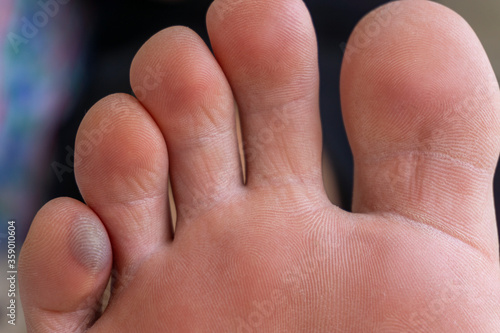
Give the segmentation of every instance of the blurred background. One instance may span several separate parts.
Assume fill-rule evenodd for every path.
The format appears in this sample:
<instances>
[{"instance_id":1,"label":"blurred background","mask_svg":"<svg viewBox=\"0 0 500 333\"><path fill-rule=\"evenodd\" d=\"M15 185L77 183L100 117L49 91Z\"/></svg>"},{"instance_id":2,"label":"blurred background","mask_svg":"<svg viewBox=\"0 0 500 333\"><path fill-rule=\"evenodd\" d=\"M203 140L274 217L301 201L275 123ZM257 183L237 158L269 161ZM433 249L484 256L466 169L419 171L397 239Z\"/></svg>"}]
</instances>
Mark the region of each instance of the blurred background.
<instances>
[{"instance_id":1,"label":"blurred background","mask_svg":"<svg viewBox=\"0 0 500 333\"><path fill-rule=\"evenodd\" d=\"M19 249L37 210L47 201L57 196L69 196L82 200L74 179L73 164L74 142L79 123L91 106L106 95L117 92L132 93L129 83L129 68L135 53L150 36L163 28L174 25L187 25L208 42L204 19L210 0L159 1L133 0L0 0L0 249L0 266L4 275L6 271L6 233L8 220L16 220L17 232L17 245ZM312 14L318 36L321 77L321 111L326 159L326 181L330 187L338 186L339 192L332 191L331 198L346 210L350 208L353 168L351 154L342 124L338 84L343 51L349 35L357 21L369 11L388 1L372 0L305 0ZM470 23L481 39L498 75L500 71L500 45L498 41L500 9L500 0L441 0L440 2L460 13ZM0 285L0 305L3 310L0 322L0 332L25 332L21 310L19 308L15 328L6 322L7 287L3 274ZM497 211L500 211L500 177L496 177L497 199Z\"/></svg>"}]
</instances>

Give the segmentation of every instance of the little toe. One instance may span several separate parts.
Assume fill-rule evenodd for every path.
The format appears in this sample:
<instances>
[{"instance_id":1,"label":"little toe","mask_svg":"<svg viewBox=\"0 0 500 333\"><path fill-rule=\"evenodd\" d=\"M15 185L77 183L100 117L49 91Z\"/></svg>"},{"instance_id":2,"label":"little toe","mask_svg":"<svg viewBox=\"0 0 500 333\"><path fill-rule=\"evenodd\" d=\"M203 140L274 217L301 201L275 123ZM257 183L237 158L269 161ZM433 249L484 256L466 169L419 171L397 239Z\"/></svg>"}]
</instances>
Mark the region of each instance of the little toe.
<instances>
[{"instance_id":1,"label":"little toe","mask_svg":"<svg viewBox=\"0 0 500 333\"><path fill-rule=\"evenodd\" d=\"M98 316L102 305L100 300L109 278L112 262L111 246L105 228L95 213L82 203L68 198L62 198L50 202L42 208L35 218L21 252L19 271L20 294L29 332L46 333L85 332Z\"/></svg>"}]
</instances>

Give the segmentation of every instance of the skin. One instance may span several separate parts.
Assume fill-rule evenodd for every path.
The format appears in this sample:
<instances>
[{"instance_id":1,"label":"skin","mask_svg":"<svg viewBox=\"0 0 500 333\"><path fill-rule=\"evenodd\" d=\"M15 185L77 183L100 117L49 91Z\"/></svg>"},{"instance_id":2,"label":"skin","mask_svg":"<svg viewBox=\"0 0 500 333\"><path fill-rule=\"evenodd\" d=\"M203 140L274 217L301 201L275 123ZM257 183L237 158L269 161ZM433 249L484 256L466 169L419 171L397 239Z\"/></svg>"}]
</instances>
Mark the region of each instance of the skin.
<instances>
[{"instance_id":1,"label":"skin","mask_svg":"<svg viewBox=\"0 0 500 333\"><path fill-rule=\"evenodd\" d=\"M493 176L500 149L500 92L487 56L471 28L457 14L437 4L422 0L410 0L388 4L366 16L354 31L347 48L341 76L341 91L344 120L356 163L353 214L343 211L328 201L321 180L321 130L318 108L319 80L315 37L308 11L300 0L216 0L207 14L207 24L215 57L194 33L185 27L170 27L151 38L138 53L131 67L131 84L138 98L121 94L112 95L97 103L84 118L76 140L75 175L87 205L68 198L54 200L41 209L34 221L20 258L20 290L29 332L463 332L500 332L500 267L492 189ZM239 105L245 155L245 176L239 159L233 96ZM170 175L178 216L175 233L171 230L167 180ZM111 274L115 285L107 309L101 314L99 301Z\"/></svg>"}]
</instances>

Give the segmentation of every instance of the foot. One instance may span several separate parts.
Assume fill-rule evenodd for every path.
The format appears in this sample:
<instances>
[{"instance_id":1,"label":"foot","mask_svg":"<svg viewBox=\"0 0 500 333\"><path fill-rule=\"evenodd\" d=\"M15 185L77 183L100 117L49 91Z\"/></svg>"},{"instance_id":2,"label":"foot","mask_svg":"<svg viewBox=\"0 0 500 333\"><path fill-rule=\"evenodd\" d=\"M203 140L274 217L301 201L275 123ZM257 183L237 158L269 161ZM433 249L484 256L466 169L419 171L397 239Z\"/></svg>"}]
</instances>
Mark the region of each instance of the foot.
<instances>
[{"instance_id":1,"label":"foot","mask_svg":"<svg viewBox=\"0 0 500 333\"><path fill-rule=\"evenodd\" d=\"M315 35L308 12L301 0L215 0L206 17L215 57L199 37L187 28L175 27L162 31L149 40L138 53L131 67L131 84L138 99L125 95L111 95L93 106L83 121L76 140L76 178L87 205L65 197L48 203L36 216L21 255L20 286L29 332L486 332L500 332L500 279L499 252L491 183L500 148L500 94L488 59L473 31L458 15L437 4L422 0L393 2L371 13L359 23L347 47L341 81L344 118L355 160L354 213L346 213L328 202L321 180L321 131L318 108L318 73ZM233 97L237 101L241 117L245 157L245 177L240 163ZM171 180L178 216L174 234L168 204L168 174ZM109 305L101 312L103 292L111 275L113 283Z\"/></svg>"}]
</instances>

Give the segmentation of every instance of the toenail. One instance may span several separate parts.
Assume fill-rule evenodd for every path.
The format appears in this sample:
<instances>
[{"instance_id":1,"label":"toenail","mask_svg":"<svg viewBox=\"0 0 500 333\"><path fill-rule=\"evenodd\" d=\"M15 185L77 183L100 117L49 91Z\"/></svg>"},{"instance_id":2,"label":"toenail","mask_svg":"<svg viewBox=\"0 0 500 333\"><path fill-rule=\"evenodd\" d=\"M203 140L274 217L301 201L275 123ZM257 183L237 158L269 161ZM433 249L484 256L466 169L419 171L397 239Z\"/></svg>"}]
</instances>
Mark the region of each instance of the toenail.
<instances>
[{"instance_id":1,"label":"toenail","mask_svg":"<svg viewBox=\"0 0 500 333\"><path fill-rule=\"evenodd\" d=\"M91 220L86 218L82 218L75 223L71 232L69 240L72 254L77 261L87 269L93 272L97 272L105 268L111 256L111 249L108 237L104 227Z\"/></svg>"}]
</instances>

